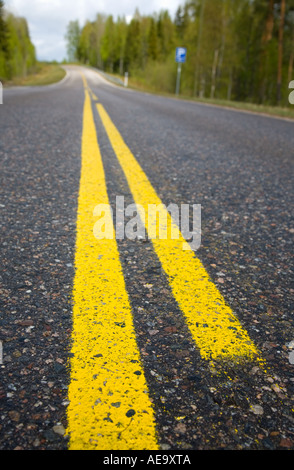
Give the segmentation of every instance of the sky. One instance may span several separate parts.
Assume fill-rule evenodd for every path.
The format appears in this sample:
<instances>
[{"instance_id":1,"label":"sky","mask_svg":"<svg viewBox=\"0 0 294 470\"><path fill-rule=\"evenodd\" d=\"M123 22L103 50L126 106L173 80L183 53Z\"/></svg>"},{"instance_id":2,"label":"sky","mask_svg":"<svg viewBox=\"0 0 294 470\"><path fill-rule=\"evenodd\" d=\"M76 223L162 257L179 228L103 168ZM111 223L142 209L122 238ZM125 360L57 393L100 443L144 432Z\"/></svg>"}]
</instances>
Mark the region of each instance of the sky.
<instances>
[{"instance_id":1,"label":"sky","mask_svg":"<svg viewBox=\"0 0 294 470\"><path fill-rule=\"evenodd\" d=\"M50 61L54 60L61 61L66 57L66 43L64 38L69 21L78 19L81 27L83 26L86 20L94 20L97 13L104 13L108 15L113 15L115 20L118 16L124 16L128 22L131 18L137 7L141 15L150 14L164 10L168 10L173 19L177 8L183 2L180 0L77 0L4 0L5 8L17 16L21 16L26 18L28 23L31 39L36 48L38 60L43 61L43 60Z\"/></svg>"}]
</instances>

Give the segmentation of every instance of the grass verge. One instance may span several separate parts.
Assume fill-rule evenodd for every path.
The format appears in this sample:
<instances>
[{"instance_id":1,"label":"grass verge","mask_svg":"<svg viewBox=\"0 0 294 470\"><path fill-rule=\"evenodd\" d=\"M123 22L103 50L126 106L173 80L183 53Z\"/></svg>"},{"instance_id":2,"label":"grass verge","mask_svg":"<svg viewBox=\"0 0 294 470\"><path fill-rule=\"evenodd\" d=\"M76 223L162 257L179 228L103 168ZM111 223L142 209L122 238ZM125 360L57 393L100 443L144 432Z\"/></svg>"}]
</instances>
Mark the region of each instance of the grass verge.
<instances>
[{"instance_id":1,"label":"grass verge","mask_svg":"<svg viewBox=\"0 0 294 470\"><path fill-rule=\"evenodd\" d=\"M42 63L37 64L35 72L30 74L25 77L17 77L10 81L3 84L7 87L16 86L44 86L56 83L63 79L66 73L62 67L57 64L51 63Z\"/></svg>"},{"instance_id":2,"label":"grass verge","mask_svg":"<svg viewBox=\"0 0 294 470\"><path fill-rule=\"evenodd\" d=\"M280 117L294 120L294 106L289 104L287 107L281 107L265 105L259 105L251 103L225 100L219 99L199 98L181 94L177 97L173 94L165 92L161 92L150 86L144 81L140 80L135 77L130 77L128 81L128 87L135 90L155 95L191 101L203 104L216 106L254 113L262 114L276 117ZM123 82L123 77L116 75L112 75L118 78Z\"/></svg>"},{"instance_id":3,"label":"grass verge","mask_svg":"<svg viewBox=\"0 0 294 470\"><path fill-rule=\"evenodd\" d=\"M225 100L218 99L202 98L193 97L180 94L177 98L174 94L159 92L153 89L144 83L133 78L129 78L128 84L129 88L139 91L148 93L160 96L164 96L179 99L191 101L203 104L216 106L254 113L269 115L275 117L279 117L286 118L294 120L294 105L290 105L286 107L282 107L263 105L259 105L251 103Z\"/></svg>"}]
</instances>

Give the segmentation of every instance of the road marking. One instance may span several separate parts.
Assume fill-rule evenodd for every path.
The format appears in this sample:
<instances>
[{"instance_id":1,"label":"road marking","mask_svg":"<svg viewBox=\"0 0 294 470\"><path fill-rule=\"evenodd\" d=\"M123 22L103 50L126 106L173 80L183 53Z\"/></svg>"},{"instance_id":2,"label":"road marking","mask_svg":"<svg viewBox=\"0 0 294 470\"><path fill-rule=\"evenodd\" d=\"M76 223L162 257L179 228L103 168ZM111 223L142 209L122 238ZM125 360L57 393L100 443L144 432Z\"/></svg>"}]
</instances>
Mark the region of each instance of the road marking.
<instances>
[{"instance_id":1,"label":"road marking","mask_svg":"<svg viewBox=\"0 0 294 470\"><path fill-rule=\"evenodd\" d=\"M241 358L251 359L258 358L258 351L248 335L210 278L203 265L191 249L184 250L182 245L186 243L181 233L179 239L170 239L166 240L157 238L152 240L154 248L167 275L174 296L185 317L190 330L203 358L208 359L232 359L236 361ZM162 203L144 172L133 155L102 105L97 103L97 109L114 151L124 172L134 199L135 203L143 207L146 214L148 210L148 204L155 204L159 206ZM170 226L172 222L169 213L166 215ZM148 224L145 228L148 232Z\"/></svg>"},{"instance_id":2,"label":"road marking","mask_svg":"<svg viewBox=\"0 0 294 470\"><path fill-rule=\"evenodd\" d=\"M97 240L93 234L94 217L92 212L97 204L109 204L102 161L98 143L89 90L84 79L85 91L82 144L82 164L78 205L75 265L76 269L73 293L73 327L71 357L70 361L71 377L68 394L69 403L67 411L68 424L67 433L70 437L69 450L158 450L152 402L151 403L136 341L131 308L126 290L115 237L111 240Z\"/></svg>"}]
</instances>

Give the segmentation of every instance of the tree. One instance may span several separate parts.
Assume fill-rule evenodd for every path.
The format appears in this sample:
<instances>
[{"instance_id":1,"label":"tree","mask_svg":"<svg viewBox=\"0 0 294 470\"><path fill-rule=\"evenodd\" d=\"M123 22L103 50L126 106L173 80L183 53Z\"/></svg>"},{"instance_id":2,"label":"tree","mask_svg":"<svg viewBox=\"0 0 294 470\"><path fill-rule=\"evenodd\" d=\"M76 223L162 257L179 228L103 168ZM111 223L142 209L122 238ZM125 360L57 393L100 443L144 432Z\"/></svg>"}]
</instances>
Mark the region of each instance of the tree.
<instances>
[{"instance_id":1,"label":"tree","mask_svg":"<svg viewBox=\"0 0 294 470\"><path fill-rule=\"evenodd\" d=\"M151 18L150 31L149 29L148 40L148 49L147 53L149 58L155 61L158 57L158 38L156 24L154 18Z\"/></svg>"},{"instance_id":2,"label":"tree","mask_svg":"<svg viewBox=\"0 0 294 470\"><path fill-rule=\"evenodd\" d=\"M282 74L283 52L283 46L284 28L285 16L286 6L286 2L285 0L281 0L280 13L279 35L278 59L278 66L277 87L277 102L279 106L281 102L281 96L282 78Z\"/></svg>"},{"instance_id":3,"label":"tree","mask_svg":"<svg viewBox=\"0 0 294 470\"><path fill-rule=\"evenodd\" d=\"M81 55L80 50L80 39L81 33L78 19L74 21L70 21L67 28L67 32L66 33L65 38L67 42L67 48L68 60L71 62L79 61Z\"/></svg>"},{"instance_id":4,"label":"tree","mask_svg":"<svg viewBox=\"0 0 294 470\"><path fill-rule=\"evenodd\" d=\"M76 24L72 25L69 44L81 61L115 73L127 71L140 83L150 86L154 90L172 92L175 88L176 75L175 50L177 46L187 47L187 60L182 69L181 91L186 95L244 101L260 104L288 104L286 98L286 89L292 77L294 57L293 47L294 39L294 0L234 0L185 0L177 10L173 20L166 10L142 17L137 9L132 19L127 25L124 19L98 15L96 21L87 21L83 27L80 34Z\"/></svg>"},{"instance_id":5,"label":"tree","mask_svg":"<svg viewBox=\"0 0 294 470\"><path fill-rule=\"evenodd\" d=\"M8 48L7 26L4 17L4 2L1 0L0 1L0 50L4 52L7 52Z\"/></svg>"},{"instance_id":6,"label":"tree","mask_svg":"<svg viewBox=\"0 0 294 470\"><path fill-rule=\"evenodd\" d=\"M116 53L116 70L118 70L121 76L124 72L125 52L126 38L127 32L127 24L125 18L122 18L118 17L116 27L116 37L115 35L116 43L115 47Z\"/></svg>"},{"instance_id":7,"label":"tree","mask_svg":"<svg viewBox=\"0 0 294 470\"><path fill-rule=\"evenodd\" d=\"M114 63L115 59L115 40L114 42L115 34L115 26L112 15L109 15L106 21L105 27L104 34L101 41L101 57L104 64L105 68L111 72L113 72Z\"/></svg>"},{"instance_id":8,"label":"tree","mask_svg":"<svg viewBox=\"0 0 294 470\"><path fill-rule=\"evenodd\" d=\"M2 1L0 1L0 80L7 80L12 79L15 77L24 77L29 73L33 71L36 63L36 57L35 48L31 40L28 25L26 19L24 18L17 17L10 13L4 12L4 5Z\"/></svg>"},{"instance_id":9,"label":"tree","mask_svg":"<svg viewBox=\"0 0 294 470\"><path fill-rule=\"evenodd\" d=\"M266 97L266 87L268 79L268 73L269 49L269 44L271 41L273 36L274 22L274 0L268 0L268 8L266 20L264 29L261 41L261 46L260 69L259 73L260 75L260 101L263 102Z\"/></svg>"},{"instance_id":10,"label":"tree","mask_svg":"<svg viewBox=\"0 0 294 470\"><path fill-rule=\"evenodd\" d=\"M8 31L6 22L4 18L4 1L0 0L0 79L3 80L7 78L8 72L7 68L7 64L9 60L10 55L8 39Z\"/></svg>"},{"instance_id":11,"label":"tree","mask_svg":"<svg viewBox=\"0 0 294 470\"><path fill-rule=\"evenodd\" d=\"M126 40L125 50L125 54L126 70L129 71L133 67L140 67L142 64L141 31L141 24L137 14L137 17L133 18L128 26Z\"/></svg>"},{"instance_id":12,"label":"tree","mask_svg":"<svg viewBox=\"0 0 294 470\"><path fill-rule=\"evenodd\" d=\"M167 10L160 12L158 19L157 26L158 44L158 48L159 60L166 60L170 56L171 52L175 53L174 52L176 46L175 41L175 28L171 18Z\"/></svg>"}]
</instances>

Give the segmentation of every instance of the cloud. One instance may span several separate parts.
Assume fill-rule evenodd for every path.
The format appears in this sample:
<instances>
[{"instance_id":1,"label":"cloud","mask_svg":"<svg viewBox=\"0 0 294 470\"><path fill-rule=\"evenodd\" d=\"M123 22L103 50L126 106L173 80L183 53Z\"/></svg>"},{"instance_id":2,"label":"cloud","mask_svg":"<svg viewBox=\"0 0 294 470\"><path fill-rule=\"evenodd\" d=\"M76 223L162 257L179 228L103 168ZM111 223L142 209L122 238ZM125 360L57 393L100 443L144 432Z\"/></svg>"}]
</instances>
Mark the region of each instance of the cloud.
<instances>
[{"instance_id":1,"label":"cloud","mask_svg":"<svg viewBox=\"0 0 294 470\"><path fill-rule=\"evenodd\" d=\"M92 20L99 13L111 14L116 18L121 15L130 18L134 13L137 7L141 14L151 14L159 11L163 9L167 9L173 17L178 5L182 3L181 0L151 0L147 2L144 0L114 0L110 2L105 0L61 0L5 0L5 5L7 9L16 15L25 17L28 21L31 38L36 47L38 60L53 60L62 61L66 56L66 44L64 38L69 21L78 19L82 27L87 19Z\"/></svg>"}]
</instances>

